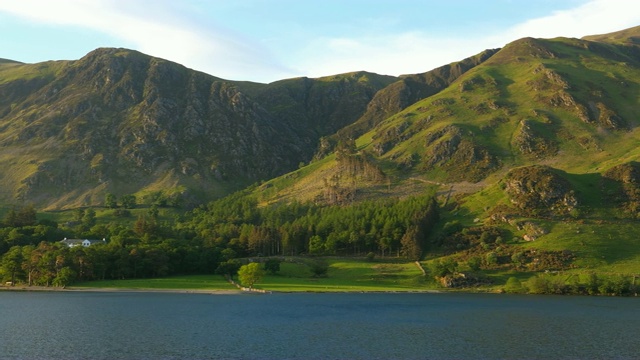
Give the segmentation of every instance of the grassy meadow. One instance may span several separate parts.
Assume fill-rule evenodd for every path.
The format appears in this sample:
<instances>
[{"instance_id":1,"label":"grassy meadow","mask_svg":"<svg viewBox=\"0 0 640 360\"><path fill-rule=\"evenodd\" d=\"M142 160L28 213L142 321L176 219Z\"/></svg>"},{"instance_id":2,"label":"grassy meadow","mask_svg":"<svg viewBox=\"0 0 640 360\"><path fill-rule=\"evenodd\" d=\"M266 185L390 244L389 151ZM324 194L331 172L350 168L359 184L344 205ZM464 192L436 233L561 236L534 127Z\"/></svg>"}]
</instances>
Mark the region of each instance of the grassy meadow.
<instances>
[{"instance_id":1,"label":"grassy meadow","mask_svg":"<svg viewBox=\"0 0 640 360\"><path fill-rule=\"evenodd\" d=\"M286 292L293 292L304 291L308 292L375 291L423 291L428 289L428 282L414 263L409 263L388 261L375 261L369 262L361 260L347 259L330 259L329 264L329 269L326 277L313 277L311 272L305 264L282 262L280 272L274 275L267 275L256 287L267 290Z\"/></svg>"},{"instance_id":2,"label":"grassy meadow","mask_svg":"<svg viewBox=\"0 0 640 360\"><path fill-rule=\"evenodd\" d=\"M262 280L253 286L258 289L281 292L328 292L423 291L435 289L434 283L424 276L414 263L409 263L390 261L369 261L350 259L328 259L329 267L327 276L321 277L314 277L308 266L300 263L282 262L279 273L273 274L266 274ZM188 275L162 278L119 280L110 280L83 282L74 284L71 288L88 290L95 289L143 290L167 290L186 291L190 290L207 291L233 291L237 289L226 281L221 275Z\"/></svg>"}]
</instances>

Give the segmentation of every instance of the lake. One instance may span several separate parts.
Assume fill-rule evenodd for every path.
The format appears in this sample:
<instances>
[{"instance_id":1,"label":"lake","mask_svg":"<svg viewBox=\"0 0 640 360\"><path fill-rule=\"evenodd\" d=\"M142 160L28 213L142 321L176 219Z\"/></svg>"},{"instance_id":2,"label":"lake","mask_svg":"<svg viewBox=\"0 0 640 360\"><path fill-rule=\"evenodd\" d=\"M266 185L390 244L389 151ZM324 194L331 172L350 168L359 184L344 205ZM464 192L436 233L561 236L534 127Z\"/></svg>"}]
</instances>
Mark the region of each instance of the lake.
<instances>
[{"instance_id":1,"label":"lake","mask_svg":"<svg viewBox=\"0 0 640 360\"><path fill-rule=\"evenodd\" d=\"M0 358L5 359L636 359L640 358L640 298L528 296L485 294L367 293L316 294L224 295L170 293L100 292L2 292L0 296Z\"/></svg>"}]
</instances>

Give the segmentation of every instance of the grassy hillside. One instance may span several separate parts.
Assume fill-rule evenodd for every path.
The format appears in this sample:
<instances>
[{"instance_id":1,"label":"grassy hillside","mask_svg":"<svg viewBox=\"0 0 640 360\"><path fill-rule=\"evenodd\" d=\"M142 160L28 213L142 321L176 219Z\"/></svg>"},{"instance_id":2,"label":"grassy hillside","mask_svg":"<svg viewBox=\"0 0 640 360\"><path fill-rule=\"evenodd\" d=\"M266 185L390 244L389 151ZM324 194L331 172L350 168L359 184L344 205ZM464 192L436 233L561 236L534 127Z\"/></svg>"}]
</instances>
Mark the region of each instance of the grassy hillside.
<instances>
[{"instance_id":1,"label":"grassy hillside","mask_svg":"<svg viewBox=\"0 0 640 360\"><path fill-rule=\"evenodd\" d=\"M477 260L482 270L495 284L503 284L513 275L525 280L541 271L561 271L578 279L594 272L608 276L640 273L640 228L636 226L640 213L640 177L637 164L640 159L640 97L640 55L636 40L640 27L617 33L579 39L521 39L508 45L457 78L448 87L385 118L361 136L337 144L333 153L296 171L265 183L253 192L263 205L303 200L324 204L344 204L379 198L415 195L436 189L441 207L441 219L438 229L429 237L435 245L426 255L426 265L445 258L456 261L461 271L468 272Z\"/></svg>"},{"instance_id":2,"label":"grassy hillside","mask_svg":"<svg viewBox=\"0 0 640 360\"><path fill-rule=\"evenodd\" d=\"M357 149L352 149L350 156L360 155L389 176L382 183L405 186L415 178L451 185L465 182L489 184L498 180L512 167L534 164L543 164L572 173L601 173L614 166L638 159L640 142L638 97L634 95L640 91L640 60L635 56L636 46L562 38L546 40L526 38L509 44L480 64L463 73L449 86L434 95L418 101L403 110L388 117L355 140ZM285 178L300 177L305 184L316 184L333 176L340 164L329 156L312 166L317 170L292 173ZM622 33L628 36L637 33L637 28ZM287 197L286 190L277 197Z\"/></svg>"}]
</instances>

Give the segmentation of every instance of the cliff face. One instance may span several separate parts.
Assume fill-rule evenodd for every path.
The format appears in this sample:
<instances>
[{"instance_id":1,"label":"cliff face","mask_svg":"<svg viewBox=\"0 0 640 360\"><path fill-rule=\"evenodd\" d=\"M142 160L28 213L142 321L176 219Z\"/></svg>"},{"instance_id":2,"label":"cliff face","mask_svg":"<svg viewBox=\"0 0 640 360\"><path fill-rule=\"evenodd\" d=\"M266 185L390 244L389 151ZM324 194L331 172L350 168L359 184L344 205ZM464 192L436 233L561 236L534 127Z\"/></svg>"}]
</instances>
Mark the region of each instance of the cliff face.
<instances>
[{"instance_id":1,"label":"cliff face","mask_svg":"<svg viewBox=\"0 0 640 360\"><path fill-rule=\"evenodd\" d=\"M30 65L11 62L0 63L0 150L5 156L0 158L6 168L13 168L14 175L0 175L0 180L12 190L5 193L5 201L20 199L61 207L70 202L77 206L101 203L105 192L132 193L157 190L182 193L202 201L290 171L311 158L321 136L329 135L359 117L374 94L396 78L364 73L348 74L320 79L293 79L271 84L235 83L190 70L180 65L125 49L97 49L77 61L50 62Z\"/></svg>"},{"instance_id":2,"label":"cliff face","mask_svg":"<svg viewBox=\"0 0 640 360\"><path fill-rule=\"evenodd\" d=\"M608 199L611 203L622 207L627 212L637 218L640 218L640 162L634 161L621 164L610 169L603 174L604 187L609 190Z\"/></svg>"},{"instance_id":3,"label":"cliff face","mask_svg":"<svg viewBox=\"0 0 640 360\"><path fill-rule=\"evenodd\" d=\"M240 92L234 84L205 74L189 70L179 65L131 51L119 49L99 49L77 61L58 64L21 65L26 68L38 66L46 70L30 79L4 82L0 90L2 100L2 152L19 151L26 156L32 168L21 173L18 188L20 197L30 199L60 195L98 187L135 192L168 176L176 187L185 182L205 190L212 183L233 180L245 184L277 175L294 168L299 161L296 155L305 144L299 137L257 103ZM97 200L89 198L82 201L92 203Z\"/></svg>"}]
</instances>

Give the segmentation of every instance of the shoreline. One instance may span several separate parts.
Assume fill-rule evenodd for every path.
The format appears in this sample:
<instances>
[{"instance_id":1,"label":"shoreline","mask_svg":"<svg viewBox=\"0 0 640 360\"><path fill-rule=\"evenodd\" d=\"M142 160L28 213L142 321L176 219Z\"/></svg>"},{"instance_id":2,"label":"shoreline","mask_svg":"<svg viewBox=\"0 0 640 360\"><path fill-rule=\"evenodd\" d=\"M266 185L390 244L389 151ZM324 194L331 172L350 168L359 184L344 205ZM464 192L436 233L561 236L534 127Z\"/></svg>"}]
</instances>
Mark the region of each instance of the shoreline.
<instances>
[{"instance_id":1,"label":"shoreline","mask_svg":"<svg viewBox=\"0 0 640 360\"><path fill-rule=\"evenodd\" d=\"M240 294L244 292L238 290L196 289L179 289L133 288L100 288L78 287L57 287L35 286L15 286L11 287L5 286L0 286L0 291L31 292L88 292L111 293L119 293L123 292L138 293L189 293L200 294L223 295Z\"/></svg>"},{"instance_id":2,"label":"shoreline","mask_svg":"<svg viewBox=\"0 0 640 360\"><path fill-rule=\"evenodd\" d=\"M228 295L255 294L261 295L265 293L256 291L229 290L219 289L171 289L149 288L111 288L65 287L25 286L15 286L11 287L5 286L0 286L0 291L27 292L86 292L109 293L165 293L188 294ZM324 293L351 293L374 294L414 294L423 293L434 294L443 293L443 291L435 290L426 290L422 291L414 290L401 291L395 290L374 290L370 291L364 290L319 291L273 291L265 290L267 294L276 293L280 294L315 293L319 294Z\"/></svg>"}]
</instances>

